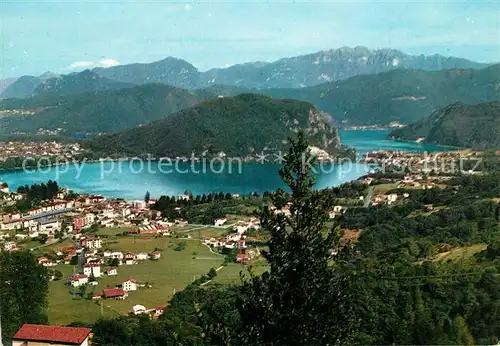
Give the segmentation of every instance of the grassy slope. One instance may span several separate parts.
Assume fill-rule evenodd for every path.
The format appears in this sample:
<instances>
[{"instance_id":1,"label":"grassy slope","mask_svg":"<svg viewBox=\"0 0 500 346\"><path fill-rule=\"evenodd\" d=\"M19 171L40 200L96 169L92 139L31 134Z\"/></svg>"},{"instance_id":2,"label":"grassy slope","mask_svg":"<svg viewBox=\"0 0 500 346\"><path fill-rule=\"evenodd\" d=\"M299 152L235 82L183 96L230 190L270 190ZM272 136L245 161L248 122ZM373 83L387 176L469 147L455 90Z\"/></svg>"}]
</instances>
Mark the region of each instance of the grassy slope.
<instances>
[{"instance_id":1,"label":"grassy slope","mask_svg":"<svg viewBox=\"0 0 500 346\"><path fill-rule=\"evenodd\" d=\"M130 275L140 283L148 282L153 285L153 289L141 288L137 291L129 293L129 297L124 300L103 300L105 316L115 316L119 314L125 314L131 311L132 306L139 304L144 305L149 308L159 305L165 305L173 295L174 290L180 291L195 278L205 274L213 267L217 268L223 261L221 257L213 254L199 240L184 240L187 244L183 251L172 250L180 240L164 238L146 238L142 239L122 238L106 246L121 251L141 251L150 252L156 247L164 249L160 261L144 261L136 265L126 266L120 266L118 270L118 276L98 278L99 285L89 287L89 291L99 292L108 286L113 287ZM74 321L93 322L100 316L100 307L95 302L77 298L73 299L63 281L50 282L49 293L49 322L57 324L67 324ZM73 266L67 265L59 265L53 268L63 271L66 276L73 272ZM193 259L192 252L196 252L197 256L204 259Z\"/></svg>"}]
</instances>

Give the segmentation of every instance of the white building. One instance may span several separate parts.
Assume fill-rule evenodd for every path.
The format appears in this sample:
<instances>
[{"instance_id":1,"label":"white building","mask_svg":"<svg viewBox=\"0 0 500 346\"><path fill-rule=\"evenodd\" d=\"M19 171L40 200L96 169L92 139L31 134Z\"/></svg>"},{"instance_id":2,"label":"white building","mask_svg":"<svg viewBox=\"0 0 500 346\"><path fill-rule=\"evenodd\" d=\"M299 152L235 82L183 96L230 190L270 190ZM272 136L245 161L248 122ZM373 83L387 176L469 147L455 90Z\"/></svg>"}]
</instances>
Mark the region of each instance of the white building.
<instances>
[{"instance_id":1,"label":"white building","mask_svg":"<svg viewBox=\"0 0 500 346\"><path fill-rule=\"evenodd\" d=\"M124 257L123 253L121 252L119 252L105 251L103 255L105 258L118 259L121 261Z\"/></svg>"},{"instance_id":2,"label":"white building","mask_svg":"<svg viewBox=\"0 0 500 346\"><path fill-rule=\"evenodd\" d=\"M136 254L136 259L139 260L147 260L149 256L147 253L141 252Z\"/></svg>"},{"instance_id":3,"label":"white building","mask_svg":"<svg viewBox=\"0 0 500 346\"><path fill-rule=\"evenodd\" d=\"M102 247L101 240L100 238L86 238L82 240L82 246L83 246L88 249L99 249Z\"/></svg>"},{"instance_id":4,"label":"white building","mask_svg":"<svg viewBox=\"0 0 500 346\"><path fill-rule=\"evenodd\" d=\"M55 219L41 219L39 220L38 221L38 232L41 234L47 234L53 233L59 230L60 226L59 220Z\"/></svg>"},{"instance_id":5,"label":"white building","mask_svg":"<svg viewBox=\"0 0 500 346\"><path fill-rule=\"evenodd\" d=\"M18 248L17 247L16 243L12 241L7 241L9 242L4 243L4 250L7 251L14 251Z\"/></svg>"},{"instance_id":6,"label":"white building","mask_svg":"<svg viewBox=\"0 0 500 346\"><path fill-rule=\"evenodd\" d=\"M392 203L397 201L398 197L398 195L396 194L391 194L387 196L387 198L388 202Z\"/></svg>"},{"instance_id":7,"label":"white building","mask_svg":"<svg viewBox=\"0 0 500 346\"><path fill-rule=\"evenodd\" d=\"M146 313L146 307L142 305L136 305L132 307L132 310L135 315Z\"/></svg>"},{"instance_id":8,"label":"white building","mask_svg":"<svg viewBox=\"0 0 500 346\"><path fill-rule=\"evenodd\" d=\"M108 276L114 276L118 275L117 268L118 267L108 267L106 271Z\"/></svg>"},{"instance_id":9,"label":"white building","mask_svg":"<svg viewBox=\"0 0 500 346\"><path fill-rule=\"evenodd\" d=\"M227 222L227 218L219 218L215 219L214 225L217 227L219 227L223 225Z\"/></svg>"},{"instance_id":10,"label":"white building","mask_svg":"<svg viewBox=\"0 0 500 346\"><path fill-rule=\"evenodd\" d=\"M84 285L88 283L88 276L85 274L80 274L73 276L71 279L71 286L76 287L78 287Z\"/></svg>"},{"instance_id":11,"label":"white building","mask_svg":"<svg viewBox=\"0 0 500 346\"><path fill-rule=\"evenodd\" d=\"M137 200L136 200L131 202L133 207L138 208L146 208L146 203L145 201Z\"/></svg>"},{"instance_id":12,"label":"white building","mask_svg":"<svg viewBox=\"0 0 500 346\"><path fill-rule=\"evenodd\" d=\"M96 263L88 263L83 266L83 273L88 276L90 277L92 275L95 277L99 277L102 275L101 272L100 264Z\"/></svg>"},{"instance_id":13,"label":"white building","mask_svg":"<svg viewBox=\"0 0 500 346\"><path fill-rule=\"evenodd\" d=\"M333 211L336 213L340 213L342 212L344 208L342 206L338 205L336 205L335 207L334 205Z\"/></svg>"},{"instance_id":14,"label":"white building","mask_svg":"<svg viewBox=\"0 0 500 346\"><path fill-rule=\"evenodd\" d=\"M126 280L122 281L122 287L124 291L136 291L137 289L137 282L131 277L130 277Z\"/></svg>"},{"instance_id":15,"label":"white building","mask_svg":"<svg viewBox=\"0 0 500 346\"><path fill-rule=\"evenodd\" d=\"M241 239L241 234L239 233L231 233L227 235L226 239L228 242L231 241L237 241Z\"/></svg>"}]
</instances>

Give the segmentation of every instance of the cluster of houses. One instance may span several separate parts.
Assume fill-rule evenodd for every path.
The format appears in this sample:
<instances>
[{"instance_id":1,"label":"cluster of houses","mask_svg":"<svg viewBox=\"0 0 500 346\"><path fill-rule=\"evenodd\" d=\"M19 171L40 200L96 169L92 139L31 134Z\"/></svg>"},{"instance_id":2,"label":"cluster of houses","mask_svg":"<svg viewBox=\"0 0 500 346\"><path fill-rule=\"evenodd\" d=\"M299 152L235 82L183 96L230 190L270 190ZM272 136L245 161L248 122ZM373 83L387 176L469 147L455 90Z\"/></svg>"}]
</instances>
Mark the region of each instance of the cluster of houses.
<instances>
[{"instance_id":1,"label":"cluster of houses","mask_svg":"<svg viewBox=\"0 0 500 346\"><path fill-rule=\"evenodd\" d=\"M414 173L419 172L429 173L430 172L442 172L446 173L455 172L457 168L457 161L464 158L468 158L476 156L475 152L466 153L459 151L436 152L431 154L427 153L394 151L386 150L367 152L361 160L362 163L373 164L383 167L393 166L391 167L407 168ZM472 171L464 172L465 173L473 173Z\"/></svg>"},{"instance_id":2,"label":"cluster of houses","mask_svg":"<svg viewBox=\"0 0 500 346\"><path fill-rule=\"evenodd\" d=\"M202 242L207 246L220 249L224 248L229 249L237 249L238 253L236 258L236 262L246 263L256 255L256 251L247 249L246 238L245 233L250 230L258 230L260 227L260 219L252 218L247 221L239 221L232 225L231 228L232 232L217 238L213 237L205 238ZM219 218L214 221L214 226L222 226L227 222L227 218Z\"/></svg>"},{"instance_id":3,"label":"cluster of houses","mask_svg":"<svg viewBox=\"0 0 500 346\"><path fill-rule=\"evenodd\" d=\"M131 313L135 315L139 315L144 314L148 315L152 319L156 319L160 317L166 311L167 307L168 306L157 306L154 308L149 309L142 305L136 305L132 307L132 309Z\"/></svg>"},{"instance_id":4,"label":"cluster of houses","mask_svg":"<svg viewBox=\"0 0 500 346\"><path fill-rule=\"evenodd\" d=\"M147 201L125 201L121 199L108 199L99 195L82 195L71 197L63 189L53 200L47 201L37 208L31 209L25 213L16 212L0 214L0 250L7 251L16 251L19 247L17 243L46 236L47 243L53 242L60 231L65 236L77 237L86 229L96 224L102 227L124 227L137 226L129 233L142 234L151 234L168 235L170 226L174 224L181 226L186 225L187 221L180 219L170 222L163 220L159 211L151 210L150 206L155 203L154 199ZM24 198L23 194L15 193L3 194L3 199L18 200Z\"/></svg>"},{"instance_id":5,"label":"cluster of houses","mask_svg":"<svg viewBox=\"0 0 500 346\"><path fill-rule=\"evenodd\" d=\"M288 217L291 216L291 211L292 203L288 201L283 207L279 208L273 205L269 206L270 210L274 212L276 214L282 214ZM334 219L335 217L339 216L347 210L347 208L343 206L339 205L337 205L333 207L333 209L328 211L328 215L330 219Z\"/></svg>"},{"instance_id":6,"label":"cluster of houses","mask_svg":"<svg viewBox=\"0 0 500 346\"><path fill-rule=\"evenodd\" d=\"M392 194L380 195L374 196L371 201L371 205L374 206L385 204L390 205L394 204L399 200L401 196L397 194L395 193L390 193ZM406 193L405 192L402 196L404 198L408 198L410 194Z\"/></svg>"},{"instance_id":7,"label":"cluster of houses","mask_svg":"<svg viewBox=\"0 0 500 346\"><path fill-rule=\"evenodd\" d=\"M0 161L4 161L9 158L20 157L48 157L46 156L59 157L69 159L82 152L82 149L78 143L72 143L66 144L53 141L49 142L48 141L42 142L31 142L18 141L14 142L0 142ZM16 110L9 110L12 112L16 112ZM4 112L10 112L8 111L1 111Z\"/></svg>"}]
</instances>

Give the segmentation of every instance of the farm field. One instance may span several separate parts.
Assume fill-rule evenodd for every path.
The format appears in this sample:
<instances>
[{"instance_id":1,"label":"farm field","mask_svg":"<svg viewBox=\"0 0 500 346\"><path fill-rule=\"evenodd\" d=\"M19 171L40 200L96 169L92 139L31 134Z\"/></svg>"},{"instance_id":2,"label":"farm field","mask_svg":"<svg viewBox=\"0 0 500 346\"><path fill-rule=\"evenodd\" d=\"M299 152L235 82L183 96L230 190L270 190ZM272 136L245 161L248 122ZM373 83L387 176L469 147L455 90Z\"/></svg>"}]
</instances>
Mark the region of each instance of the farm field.
<instances>
[{"instance_id":1,"label":"farm field","mask_svg":"<svg viewBox=\"0 0 500 346\"><path fill-rule=\"evenodd\" d=\"M136 291L129 292L129 297L124 300L103 300L103 316L115 316L128 313L134 305L139 304L151 308L160 305L165 305L171 298L175 292L184 289L184 287L195 279L207 273L212 267L217 268L223 263L223 258L210 252L208 248L196 240L182 240L163 238L119 238L104 246L119 251L151 252L155 248L163 249L161 257L158 261L145 260L138 264L129 266L123 265L118 268L118 275L109 277L105 276L97 279L99 283L97 286L89 286L87 292L100 292L107 287L113 287L130 276L134 278L139 284L147 282L153 288L140 288ZM49 291L49 323L66 325L72 321L93 322L101 315L101 308L95 301L85 300L81 298L73 298L63 280L50 282ZM62 271L65 277L73 273L73 266L67 265L59 265L53 268ZM180 242L185 242L185 248L181 251L174 250Z\"/></svg>"},{"instance_id":2,"label":"farm field","mask_svg":"<svg viewBox=\"0 0 500 346\"><path fill-rule=\"evenodd\" d=\"M228 284L239 285L241 282L240 277L240 273L244 274L247 278L249 276L248 267L240 264L234 263L228 263L224 268L218 271L216 277L212 281L212 283L219 284ZM258 260L252 263L252 269L255 274L260 275L269 269L264 260Z\"/></svg>"},{"instance_id":3,"label":"farm field","mask_svg":"<svg viewBox=\"0 0 500 346\"><path fill-rule=\"evenodd\" d=\"M440 262L465 260L469 259L477 253L483 251L487 248L487 244L472 244L474 245L460 247L452 249L448 251L437 254L433 259L433 261Z\"/></svg>"},{"instance_id":4,"label":"farm field","mask_svg":"<svg viewBox=\"0 0 500 346\"><path fill-rule=\"evenodd\" d=\"M183 237L189 235L194 238L199 239L203 239L207 237L214 237L216 238L221 236L231 231L228 229L212 227L203 227L205 228L197 227L199 228L188 229L190 230L182 231L178 232L178 235Z\"/></svg>"}]
</instances>

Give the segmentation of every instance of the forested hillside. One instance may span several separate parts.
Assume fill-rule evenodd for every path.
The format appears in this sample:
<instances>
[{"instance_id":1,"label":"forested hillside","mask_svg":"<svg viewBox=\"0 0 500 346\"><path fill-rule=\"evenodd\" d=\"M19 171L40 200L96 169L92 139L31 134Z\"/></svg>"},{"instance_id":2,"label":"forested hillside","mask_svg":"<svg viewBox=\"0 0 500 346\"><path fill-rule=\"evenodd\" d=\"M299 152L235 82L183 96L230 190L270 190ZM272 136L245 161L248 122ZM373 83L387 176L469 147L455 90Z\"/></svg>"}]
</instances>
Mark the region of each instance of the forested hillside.
<instances>
[{"instance_id":1,"label":"forested hillside","mask_svg":"<svg viewBox=\"0 0 500 346\"><path fill-rule=\"evenodd\" d=\"M331 116L317 111L311 103L292 100L279 100L257 94L241 94L234 97L223 97L210 100L188 109L176 113L164 120L157 121L131 130L96 138L88 143L88 147L96 152L131 154L149 154L161 156L190 156L193 151L199 156L206 151L209 156L222 152L230 156L243 156L268 150L275 152L286 147L287 137L299 130L305 130L312 144L330 152L338 151L340 145L336 130L332 123Z\"/></svg>"},{"instance_id":2,"label":"forested hillside","mask_svg":"<svg viewBox=\"0 0 500 346\"><path fill-rule=\"evenodd\" d=\"M200 92L200 94L160 84L149 84L135 87L117 90L108 90L60 97L50 93L27 99L14 99L6 100L1 103L3 116L0 120L2 132L6 134L19 132L30 133L36 132L39 128L54 130L60 129L61 134L71 135L85 133L92 134L124 130L155 120L164 118L175 112L192 106L215 95L208 92Z\"/></svg>"},{"instance_id":3,"label":"forested hillside","mask_svg":"<svg viewBox=\"0 0 500 346\"><path fill-rule=\"evenodd\" d=\"M415 140L420 139L428 143L434 143L438 144L473 148L477 149L494 148L500 148L500 101L496 101L477 105L468 105L461 103L456 103L439 110L435 112L428 117L406 127L394 131L389 135L394 138L406 140Z\"/></svg>"},{"instance_id":4,"label":"forested hillside","mask_svg":"<svg viewBox=\"0 0 500 346\"><path fill-rule=\"evenodd\" d=\"M324 84L308 88L298 89L274 89L264 91L268 96L290 98L311 102L319 109L332 114L337 122L346 125L368 125L373 124L386 125L394 121L407 124L420 120L440 108L456 102L471 104L494 101L500 99L498 88L500 84L500 65L496 65L480 70L444 70L431 72L419 70L398 70L377 74L356 76L346 80Z\"/></svg>"}]
</instances>

